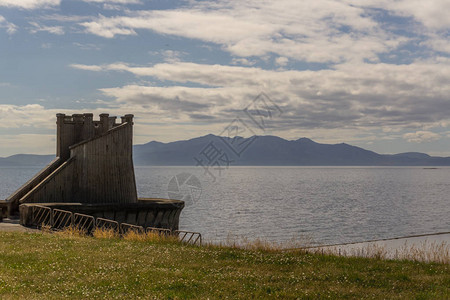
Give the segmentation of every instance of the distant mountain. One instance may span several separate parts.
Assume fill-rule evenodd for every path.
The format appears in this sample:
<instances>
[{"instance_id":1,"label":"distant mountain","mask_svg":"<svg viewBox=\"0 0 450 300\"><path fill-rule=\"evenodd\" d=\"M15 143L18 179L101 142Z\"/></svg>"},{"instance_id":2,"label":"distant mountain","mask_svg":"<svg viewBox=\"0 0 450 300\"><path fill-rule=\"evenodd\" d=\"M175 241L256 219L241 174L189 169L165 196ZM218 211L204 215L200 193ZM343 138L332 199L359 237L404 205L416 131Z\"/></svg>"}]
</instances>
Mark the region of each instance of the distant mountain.
<instances>
[{"instance_id":1,"label":"distant mountain","mask_svg":"<svg viewBox=\"0 0 450 300\"><path fill-rule=\"evenodd\" d=\"M432 157L426 154L412 152L390 155L383 155L354 146L343 143L339 144L323 144L317 143L307 138L301 138L297 140L287 140L274 136L256 136L249 138L229 138L216 136L212 134L188 140L167 143L153 142L134 146L134 160L136 165L196 165L200 163L207 165L214 161L212 158L219 159L218 163L223 166L229 161L231 165L251 165L286 166L290 165L295 166L450 166L450 157Z\"/></svg>"},{"instance_id":2,"label":"distant mountain","mask_svg":"<svg viewBox=\"0 0 450 300\"><path fill-rule=\"evenodd\" d=\"M193 166L201 164L208 165L220 164L222 166L229 165L280 166L450 166L450 157L433 157L423 153L411 152L389 155L384 155L343 143L339 144L325 144L317 143L307 138L302 138L295 140L287 140L274 136L256 136L248 138L238 137L234 138L220 137L212 134L187 140L165 143L154 141L141 145L134 145L134 165L185 166ZM20 154L0 159L0 166L43 166L47 164L53 159L55 155L32 155Z\"/></svg>"},{"instance_id":3,"label":"distant mountain","mask_svg":"<svg viewBox=\"0 0 450 300\"><path fill-rule=\"evenodd\" d=\"M51 162L55 157L55 155L45 155L23 154L18 154L16 155L11 156L4 158L0 158L0 166L44 166Z\"/></svg>"}]
</instances>

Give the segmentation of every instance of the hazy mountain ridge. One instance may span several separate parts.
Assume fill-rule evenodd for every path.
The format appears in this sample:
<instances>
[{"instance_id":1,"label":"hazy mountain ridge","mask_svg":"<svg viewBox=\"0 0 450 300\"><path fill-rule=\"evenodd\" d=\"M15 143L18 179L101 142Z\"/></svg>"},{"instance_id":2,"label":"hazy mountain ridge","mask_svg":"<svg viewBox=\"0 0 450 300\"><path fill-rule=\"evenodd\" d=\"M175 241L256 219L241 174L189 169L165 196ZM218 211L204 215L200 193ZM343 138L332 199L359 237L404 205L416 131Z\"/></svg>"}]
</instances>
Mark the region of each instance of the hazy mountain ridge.
<instances>
[{"instance_id":1,"label":"hazy mountain ridge","mask_svg":"<svg viewBox=\"0 0 450 300\"><path fill-rule=\"evenodd\" d=\"M208 159L202 152L211 143L210 151L217 149L225 154L222 158L221 165L226 165L227 160L233 165L289 165L322 166L326 165L335 166L343 165L354 166L443 166L450 165L450 157L432 157L423 153L410 152L390 155L379 154L362 148L343 143L339 144L321 144L306 138L301 138L297 140L287 140L274 136L262 136L247 138L238 138L234 141L230 138L216 136L212 134L188 140L168 143L152 142L134 147L134 159L136 165L196 165L198 160L207 165ZM245 151L234 153L232 149L236 143L249 144Z\"/></svg>"},{"instance_id":2,"label":"hazy mountain ridge","mask_svg":"<svg viewBox=\"0 0 450 300\"><path fill-rule=\"evenodd\" d=\"M338 144L321 144L306 138L302 138L295 140L287 140L274 136L259 136L248 138L237 137L233 139L210 134L202 137L166 143L154 141L144 144L134 146L134 161L135 165L195 166L200 162L206 165L211 165L210 157L206 154L209 150L209 156L215 156L215 160L223 166L228 164L233 165L290 166L450 166L450 157L433 157L423 153L410 152L388 155L378 153L344 143ZM55 155L34 155L20 154L0 159L0 166L30 166L45 165L53 159Z\"/></svg>"},{"instance_id":3,"label":"hazy mountain ridge","mask_svg":"<svg viewBox=\"0 0 450 300\"><path fill-rule=\"evenodd\" d=\"M46 155L24 154L17 154L8 157L2 158L0 156L0 166L5 166L3 167L10 166L44 166L51 162L55 157L55 155Z\"/></svg>"}]
</instances>

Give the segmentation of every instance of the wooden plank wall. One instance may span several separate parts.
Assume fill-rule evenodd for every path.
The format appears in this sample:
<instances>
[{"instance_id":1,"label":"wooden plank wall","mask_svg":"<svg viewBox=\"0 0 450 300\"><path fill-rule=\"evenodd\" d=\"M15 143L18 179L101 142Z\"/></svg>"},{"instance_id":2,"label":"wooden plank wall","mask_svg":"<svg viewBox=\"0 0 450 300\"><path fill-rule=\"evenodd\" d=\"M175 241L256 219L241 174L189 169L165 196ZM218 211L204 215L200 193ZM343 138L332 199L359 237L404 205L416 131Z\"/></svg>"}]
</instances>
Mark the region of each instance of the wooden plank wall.
<instances>
[{"instance_id":1,"label":"wooden plank wall","mask_svg":"<svg viewBox=\"0 0 450 300\"><path fill-rule=\"evenodd\" d=\"M137 202L137 195L132 154L132 124L124 123L110 130L101 136L85 143L80 144L71 149L71 156L76 158L73 182L73 191L74 202L87 203L133 203Z\"/></svg>"},{"instance_id":2,"label":"wooden plank wall","mask_svg":"<svg viewBox=\"0 0 450 300\"><path fill-rule=\"evenodd\" d=\"M25 203L40 203L63 202L72 202L72 187L74 165L75 159L72 158L65 162L58 168L37 185L28 193L20 199L20 204Z\"/></svg>"}]
</instances>

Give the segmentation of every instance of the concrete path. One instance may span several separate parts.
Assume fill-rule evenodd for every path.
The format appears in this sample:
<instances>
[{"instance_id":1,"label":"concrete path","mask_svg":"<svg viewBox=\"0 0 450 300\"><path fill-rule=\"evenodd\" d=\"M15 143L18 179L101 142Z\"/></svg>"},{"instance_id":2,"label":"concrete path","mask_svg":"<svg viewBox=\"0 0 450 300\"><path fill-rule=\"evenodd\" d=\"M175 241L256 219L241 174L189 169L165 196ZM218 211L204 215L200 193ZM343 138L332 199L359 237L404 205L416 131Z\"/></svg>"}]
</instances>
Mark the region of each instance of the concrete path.
<instances>
[{"instance_id":1,"label":"concrete path","mask_svg":"<svg viewBox=\"0 0 450 300\"><path fill-rule=\"evenodd\" d=\"M0 222L0 231L11 232L36 232L40 230L28 228L20 225L19 223L19 219L7 219L7 218Z\"/></svg>"}]
</instances>

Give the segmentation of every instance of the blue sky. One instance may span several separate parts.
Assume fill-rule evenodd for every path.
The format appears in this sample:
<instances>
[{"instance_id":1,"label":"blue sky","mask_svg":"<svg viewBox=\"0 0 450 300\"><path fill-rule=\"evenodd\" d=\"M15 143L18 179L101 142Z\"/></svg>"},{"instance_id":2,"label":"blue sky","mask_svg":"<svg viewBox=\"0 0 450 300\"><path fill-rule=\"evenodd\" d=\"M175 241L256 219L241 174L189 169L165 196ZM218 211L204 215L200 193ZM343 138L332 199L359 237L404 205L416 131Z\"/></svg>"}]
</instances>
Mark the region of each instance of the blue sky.
<instances>
[{"instance_id":1,"label":"blue sky","mask_svg":"<svg viewBox=\"0 0 450 300\"><path fill-rule=\"evenodd\" d=\"M254 133L277 135L287 139L306 137L325 143L349 143L382 153L416 151L450 157L450 2L446 0L388 0L245 1L79 0L0 0L0 157L20 153L52 154L55 150L55 114L61 112L67 114L89 112L96 114L105 112L118 116L130 113L135 115L135 144L155 140L166 142L209 134L220 134L263 91L283 112L265 128Z\"/></svg>"}]
</instances>

